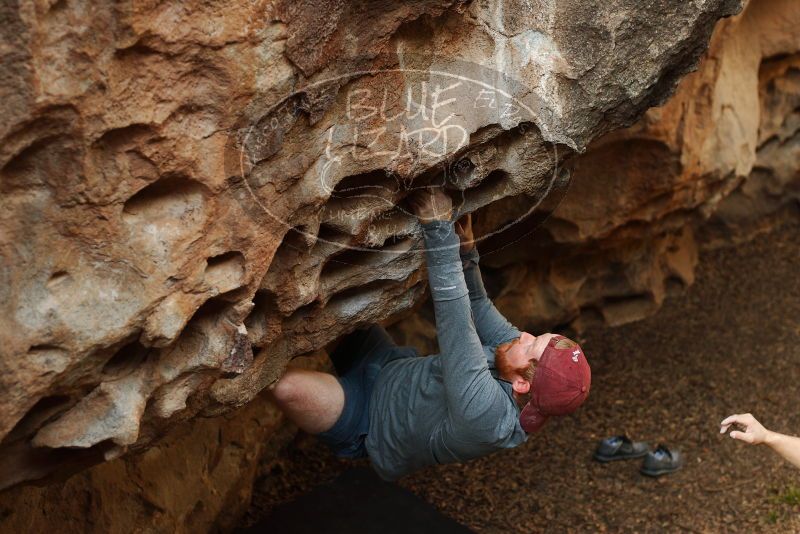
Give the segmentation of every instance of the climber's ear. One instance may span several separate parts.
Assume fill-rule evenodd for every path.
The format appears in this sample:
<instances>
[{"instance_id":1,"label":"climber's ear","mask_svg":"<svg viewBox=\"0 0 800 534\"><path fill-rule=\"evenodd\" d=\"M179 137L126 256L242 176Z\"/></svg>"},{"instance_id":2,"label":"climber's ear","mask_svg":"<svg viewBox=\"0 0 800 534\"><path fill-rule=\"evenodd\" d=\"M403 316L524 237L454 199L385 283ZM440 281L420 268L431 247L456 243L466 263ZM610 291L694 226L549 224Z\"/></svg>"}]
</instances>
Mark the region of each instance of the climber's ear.
<instances>
[{"instance_id":1,"label":"climber's ear","mask_svg":"<svg viewBox=\"0 0 800 534\"><path fill-rule=\"evenodd\" d=\"M512 383L512 388L515 393L522 395L527 394L530 390L530 382L521 377L516 377Z\"/></svg>"}]
</instances>

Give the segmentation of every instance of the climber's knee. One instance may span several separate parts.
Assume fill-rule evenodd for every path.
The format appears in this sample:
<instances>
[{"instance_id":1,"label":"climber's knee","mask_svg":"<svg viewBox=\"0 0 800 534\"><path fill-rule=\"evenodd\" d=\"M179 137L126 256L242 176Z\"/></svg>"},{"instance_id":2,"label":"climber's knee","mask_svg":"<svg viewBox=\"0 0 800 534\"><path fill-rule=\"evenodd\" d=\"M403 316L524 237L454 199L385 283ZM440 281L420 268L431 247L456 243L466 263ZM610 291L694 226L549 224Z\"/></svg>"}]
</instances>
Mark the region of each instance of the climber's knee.
<instances>
[{"instance_id":1,"label":"climber's knee","mask_svg":"<svg viewBox=\"0 0 800 534\"><path fill-rule=\"evenodd\" d=\"M269 388L272 395L277 402L282 405L296 402L302 397L303 393L304 381L296 369L288 369L284 375L275 383Z\"/></svg>"},{"instance_id":2,"label":"climber's knee","mask_svg":"<svg viewBox=\"0 0 800 534\"><path fill-rule=\"evenodd\" d=\"M299 369L289 369L281 379L271 387L270 392L276 403L286 416L304 431L311 433L318 433L323 432L331 428L338 418L342 411L344 403L344 391L336 378L328 373Z\"/></svg>"}]
</instances>

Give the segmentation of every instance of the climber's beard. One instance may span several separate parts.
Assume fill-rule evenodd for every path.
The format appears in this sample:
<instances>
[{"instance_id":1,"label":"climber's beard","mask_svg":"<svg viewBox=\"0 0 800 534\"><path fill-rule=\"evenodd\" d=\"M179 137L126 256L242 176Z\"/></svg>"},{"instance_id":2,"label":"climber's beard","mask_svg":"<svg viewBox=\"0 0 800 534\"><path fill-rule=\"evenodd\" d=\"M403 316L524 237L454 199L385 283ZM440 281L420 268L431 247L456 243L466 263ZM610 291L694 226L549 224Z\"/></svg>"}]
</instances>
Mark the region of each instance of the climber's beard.
<instances>
[{"instance_id":1,"label":"climber's beard","mask_svg":"<svg viewBox=\"0 0 800 534\"><path fill-rule=\"evenodd\" d=\"M509 360L506 353L506 347L500 346L495 350L495 366L498 372L499 379L510 384L515 377L521 377L529 382L531 386L527 392L523 394L514 391L513 395L515 400L520 408L524 407L529 401L531 397L537 361L532 359L528 365L520 368L514 367Z\"/></svg>"}]
</instances>

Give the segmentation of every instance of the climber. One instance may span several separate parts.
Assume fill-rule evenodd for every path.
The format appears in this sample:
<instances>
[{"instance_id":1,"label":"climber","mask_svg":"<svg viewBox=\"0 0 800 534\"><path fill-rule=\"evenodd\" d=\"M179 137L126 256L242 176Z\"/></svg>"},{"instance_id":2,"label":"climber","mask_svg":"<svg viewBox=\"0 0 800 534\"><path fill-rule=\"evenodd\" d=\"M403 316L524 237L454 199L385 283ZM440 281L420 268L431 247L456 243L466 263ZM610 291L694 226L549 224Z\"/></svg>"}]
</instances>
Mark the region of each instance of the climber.
<instances>
[{"instance_id":1,"label":"climber","mask_svg":"<svg viewBox=\"0 0 800 534\"><path fill-rule=\"evenodd\" d=\"M330 355L339 376L302 369L291 369L269 389L276 403L300 429L319 436L339 457L368 457L377 473L386 480L394 480L426 465L464 461L525 443L528 434L539 430L550 415L565 415L576 410L588 396L591 378L589 365L580 347L571 340L552 334L533 335L516 330L496 309L487 296L481 280L470 215L451 223L452 202L441 189L429 189L411 199L413 207L422 225L431 295L434 305L440 354L421 358L413 348L396 346L384 329L375 325L348 335Z\"/></svg>"}]
</instances>

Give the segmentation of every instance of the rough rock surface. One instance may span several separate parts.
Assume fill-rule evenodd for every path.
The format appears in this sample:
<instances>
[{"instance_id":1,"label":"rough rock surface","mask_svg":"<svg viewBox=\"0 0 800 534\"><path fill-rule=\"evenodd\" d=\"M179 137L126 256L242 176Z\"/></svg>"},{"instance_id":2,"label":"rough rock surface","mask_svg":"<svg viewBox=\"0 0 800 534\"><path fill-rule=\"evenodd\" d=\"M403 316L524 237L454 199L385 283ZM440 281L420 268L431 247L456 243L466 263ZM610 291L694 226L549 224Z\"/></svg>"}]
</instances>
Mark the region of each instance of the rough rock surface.
<instances>
[{"instance_id":1,"label":"rough rock surface","mask_svg":"<svg viewBox=\"0 0 800 534\"><path fill-rule=\"evenodd\" d=\"M654 313L670 290L692 284L698 246L729 243L748 238L766 224L775 224L775 217L796 216L800 210L800 36L800 5L790 0L750 2L742 14L719 24L698 71L687 75L666 105L649 110L636 125L609 134L593 142L584 154L574 160L571 185L561 204L538 231L527 235L524 223L516 226L515 233L487 244L483 265L492 266L497 305L519 325L535 330L569 324L578 329L593 321L615 326ZM490 226L514 214L515 204L511 200L498 202L481 214ZM515 247L500 247L517 238Z\"/></svg>"},{"instance_id":2,"label":"rough rock surface","mask_svg":"<svg viewBox=\"0 0 800 534\"><path fill-rule=\"evenodd\" d=\"M229 525L247 498L257 459L274 428L274 414L260 395L244 408L210 420L176 421L226 407L207 397L214 383L233 384L246 400L279 373L288 358L326 343L357 322L380 319L411 306L421 292L417 257L381 263L390 256L312 247L305 236L251 216L252 205L234 200L237 182L224 180L223 131L261 92L278 91L284 77L300 84L315 72L337 70L330 58L363 55L368 41L376 53L409 48L422 54L435 38L447 49L500 66L521 53L507 31L490 31L526 5L498 8L493 5L379 7L370 19L342 4L331 4L331 23L301 3L263 19L260 11L169 6L138 13L100 10L94 24L73 4L66 2L46 8L4 6L9 23L0 86L4 92L1 251L3 415L13 431L3 440L2 473L6 485L44 475L60 464L72 471L101 460L106 444L80 449L31 449L29 440L48 424L71 416L38 439L90 440L69 408L81 401L95 427L138 440L131 449L147 446L170 425L182 429L143 453L120 458L44 487L17 487L0 495L0 531L48 527L57 518L67 531L120 530L122 524L160 531L193 531ZM798 212L798 75L798 10L791 0L753 0L741 15L720 23L698 72L686 76L667 105L649 111L635 126L603 136L570 163L573 180L556 212L524 246L498 248L541 222L536 216L481 244L484 266L499 306L520 325L533 329L600 319L614 325L653 311L670 287L691 283L697 245L745 238L769 214ZM555 74L541 85L527 81L546 95L572 94L554 101L573 108L571 120L587 120L578 108L621 81L606 57L605 86L580 97L581 79ZM533 201L513 196L478 211L482 234L525 211ZM594 38L595 51L568 49L565 25L544 21L568 65L581 63L584 53L603 58L603 38ZM366 308L348 325L330 309L331 295L344 290L347 302L361 296ZM394 332L421 346L431 326L423 314L412 314ZM114 299L138 310L110 338L103 320L118 313ZM539 132L489 130L481 149L494 137L500 149ZM176 378L154 390L150 370L158 361L173 365ZM518 173L507 152L480 172L484 179L498 169ZM249 313L244 322L259 366L250 366L237 319ZM346 179L353 189L388 176L383 173ZM105 409L122 394L133 401L119 414ZM42 328L31 334L17 317L44 320ZM295 183L318 157L291 161L299 166ZM348 196L340 191L318 209L328 211ZM124 278L125 270L144 264L146 275ZM600 117L598 130L575 140L588 140L612 125ZM337 24L358 24L359 31L337 34ZM309 200L299 198L286 210L308 210ZM369 224L351 232L369 243ZM536 56L530 68L557 69ZM291 223L316 225L306 211ZM134 234L123 225L143 222L146 230ZM561 196L554 195L540 211L553 210ZM330 250L345 256L323 267ZM350 220L327 217L341 231ZM243 367L257 372L230 380ZM394 304L407 286L414 295ZM679 54L679 73L691 62ZM101 201L86 195L103 187ZM643 58L629 47L628 62ZM353 164L354 177L370 169ZM145 396L144 421L136 419ZM654 88L641 94L656 100ZM406 246L392 238L387 246ZM591 14L580 13L575 26Z\"/></svg>"},{"instance_id":3,"label":"rough rock surface","mask_svg":"<svg viewBox=\"0 0 800 534\"><path fill-rule=\"evenodd\" d=\"M254 480L259 474L260 464L275 455L293 436L296 429L282 423L282 415L266 397L265 392L245 406L215 418L202 418L180 423L168 436L139 454L133 454L86 469L64 481L51 479L45 486L20 485L0 494L0 532L49 532L56 526L58 532L70 533L187 532L230 531L237 525L251 498ZM289 365L328 371L330 362L323 352L294 359Z\"/></svg>"},{"instance_id":4,"label":"rough rock surface","mask_svg":"<svg viewBox=\"0 0 800 534\"><path fill-rule=\"evenodd\" d=\"M234 2L96 3L69 1L2 4L0 167L0 344L3 348L0 364L0 485L5 487L59 470L70 470L145 448L180 421L223 413L248 402L278 376L291 357L314 351L353 327L410 309L424 293L418 226L402 207L409 189L445 180L468 212L508 196L530 208L567 185L566 176L553 171L559 163L607 131L633 123L647 108L662 103L703 52L716 21L740 10L739 0L691 2L618 0L590 3L572 0L361 2ZM610 205L605 177L583 177L596 208ZM591 223L597 233L609 220Z\"/></svg>"},{"instance_id":5,"label":"rough rock surface","mask_svg":"<svg viewBox=\"0 0 800 534\"><path fill-rule=\"evenodd\" d=\"M249 501L259 461L268 450L280 448L273 440L280 437L278 430L280 415L267 400L258 398L251 403L218 418L205 418L181 423L164 439L145 451L98 465L76 474L65 481L52 481L46 486L20 485L0 496L0 531L5 532L48 532L56 528L58 532L80 533L93 532L207 532L212 524L226 532L234 527Z\"/></svg>"}]
</instances>

